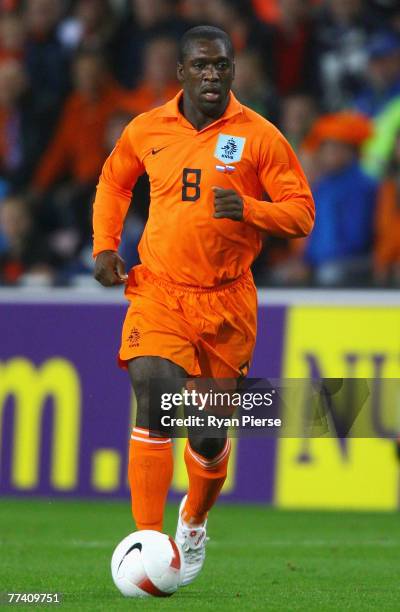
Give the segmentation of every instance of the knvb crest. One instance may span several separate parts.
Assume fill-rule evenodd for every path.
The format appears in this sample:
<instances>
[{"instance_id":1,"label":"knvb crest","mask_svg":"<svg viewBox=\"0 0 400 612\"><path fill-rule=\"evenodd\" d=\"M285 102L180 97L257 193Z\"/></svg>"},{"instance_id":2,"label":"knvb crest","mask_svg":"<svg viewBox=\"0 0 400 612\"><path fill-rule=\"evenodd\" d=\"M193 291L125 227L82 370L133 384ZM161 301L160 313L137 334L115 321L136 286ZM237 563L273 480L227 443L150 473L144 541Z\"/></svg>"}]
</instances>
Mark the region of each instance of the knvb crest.
<instances>
[{"instance_id":1,"label":"knvb crest","mask_svg":"<svg viewBox=\"0 0 400 612\"><path fill-rule=\"evenodd\" d=\"M246 139L241 137L222 134L220 134L217 143L214 155L218 160L224 163L237 162L241 160L242 155Z\"/></svg>"}]
</instances>

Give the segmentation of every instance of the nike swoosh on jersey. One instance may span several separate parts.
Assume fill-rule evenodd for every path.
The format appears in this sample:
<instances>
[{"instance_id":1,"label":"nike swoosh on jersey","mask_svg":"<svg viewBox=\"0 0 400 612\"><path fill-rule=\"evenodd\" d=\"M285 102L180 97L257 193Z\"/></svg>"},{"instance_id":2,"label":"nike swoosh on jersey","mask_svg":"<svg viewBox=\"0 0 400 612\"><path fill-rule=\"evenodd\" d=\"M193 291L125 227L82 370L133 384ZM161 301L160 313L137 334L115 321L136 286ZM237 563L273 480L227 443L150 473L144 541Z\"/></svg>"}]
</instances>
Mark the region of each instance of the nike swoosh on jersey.
<instances>
[{"instance_id":1,"label":"nike swoosh on jersey","mask_svg":"<svg viewBox=\"0 0 400 612\"><path fill-rule=\"evenodd\" d=\"M163 147L159 149L154 149L153 147L152 151L152 155L154 155L158 153L167 147Z\"/></svg>"}]
</instances>

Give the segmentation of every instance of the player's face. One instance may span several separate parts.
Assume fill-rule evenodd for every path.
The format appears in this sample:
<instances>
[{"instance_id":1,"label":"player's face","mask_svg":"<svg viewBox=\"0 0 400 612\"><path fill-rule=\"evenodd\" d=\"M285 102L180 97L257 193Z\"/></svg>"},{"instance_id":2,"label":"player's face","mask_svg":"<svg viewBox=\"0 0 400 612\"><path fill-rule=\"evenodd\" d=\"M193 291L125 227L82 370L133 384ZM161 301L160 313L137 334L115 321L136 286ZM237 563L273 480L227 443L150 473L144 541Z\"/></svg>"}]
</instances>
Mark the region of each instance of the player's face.
<instances>
[{"instance_id":1,"label":"player's face","mask_svg":"<svg viewBox=\"0 0 400 612\"><path fill-rule=\"evenodd\" d=\"M217 118L222 115L226 107L234 75L234 64L232 59L229 55L223 40L197 40L193 41L184 58L183 64L178 64L178 78L182 85L185 93L196 110L209 117Z\"/></svg>"}]
</instances>

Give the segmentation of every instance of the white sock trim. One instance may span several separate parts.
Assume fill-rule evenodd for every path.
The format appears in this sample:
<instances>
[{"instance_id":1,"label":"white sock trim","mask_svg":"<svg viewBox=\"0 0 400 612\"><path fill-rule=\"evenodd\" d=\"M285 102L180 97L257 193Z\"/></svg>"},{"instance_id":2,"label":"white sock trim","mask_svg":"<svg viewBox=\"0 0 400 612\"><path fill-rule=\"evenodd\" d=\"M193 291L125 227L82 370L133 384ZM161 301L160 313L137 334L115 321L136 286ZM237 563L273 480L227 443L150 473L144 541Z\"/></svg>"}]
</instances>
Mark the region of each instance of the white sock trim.
<instances>
[{"instance_id":1,"label":"white sock trim","mask_svg":"<svg viewBox=\"0 0 400 612\"><path fill-rule=\"evenodd\" d=\"M140 437L138 436L131 435L131 440L133 440L140 441L144 443L157 444L164 444L171 443L171 438L160 440L153 439Z\"/></svg>"}]
</instances>

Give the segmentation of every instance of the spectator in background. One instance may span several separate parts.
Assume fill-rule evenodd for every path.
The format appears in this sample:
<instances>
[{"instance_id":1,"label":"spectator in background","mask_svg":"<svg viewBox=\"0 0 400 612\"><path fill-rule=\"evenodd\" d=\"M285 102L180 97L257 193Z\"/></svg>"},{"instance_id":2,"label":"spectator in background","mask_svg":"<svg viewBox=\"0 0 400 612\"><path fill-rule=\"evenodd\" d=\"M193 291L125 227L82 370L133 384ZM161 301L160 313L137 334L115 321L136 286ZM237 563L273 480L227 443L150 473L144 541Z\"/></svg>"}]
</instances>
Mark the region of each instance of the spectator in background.
<instances>
[{"instance_id":1,"label":"spectator in background","mask_svg":"<svg viewBox=\"0 0 400 612\"><path fill-rule=\"evenodd\" d=\"M4 12L4 13L8 12L12 12L16 10L20 7L21 1L22 0L0 0L0 12Z\"/></svg>"},{"instance_id":2,"label":"spectator in background","mask_svg":"<svg viewBox=\"0 0 400 612\"><path fill-rule=\"evenodd\" d=\"M395 9L394 9L389 22L390 28L399 35L400 35L400 8L399 8L397 0L395 0Z\"/></svg>"},{"instance_id":3,"label":"spectator in background","mask_svg":"<svg viewBox=\"0 0 400 612\"><path fill-rule=\"evenodd\" d=\"M370 258L372 243L377 184L361 170L358 158L359 147L371 132L371 124L364 116L353 113L345 112L324 116L317 120L303 145L317 155L321 174L319 180L314 186L313 192L316 208L316 223L305 250L305 261L311 268L315 282L322 285L332 285L361 286L368 283L370 275Z\"/></svg>"},{"instance_id":4,"label":"spectator in background","mask_svg":"<svg viewBox=\"0 0 400 612\"><path fill-rule=\"evenodd\" d=\"M372 17L375 21L381 28L385 23L387 27L393 28L397 18L400 16L400 9L398 0L366 0L367 7L370 12Z\"/></svg>"},{"instance_id":5,"label":"spectator in background","mask_svg":"<svg viewBox=\"0 0 400 612\"><path fill-rule=\"evenodd\" d=\"M25 61L26 69L29 77L36 110L47 117L45 140L50 137L69 86L69 65L66 51L57 35L57 29L62 12L62 5L61 0L26 0L23 19L27 34Z\"/></svg>"},{"instance_id":6,"label":"spectator in background","mask_svg":"<svg viewBox=\"0 0 400 612\"><path fill-rule=\"evenodd\" d=\"M72 16L66 18L61 24L59 30L60 39L65 46L72 50L81 49L95 50L107 54L109 49L116 25L116 19L111 5L109 0L78 0L75 6Z\"/></svg>"},{"instance_id":7,"label":"spectator in background","mask_svg":"<svg viewBox=\"0 0 400 612\"><path fill-rule=\"evenodd\" d=\"M375 23L369 18L362 0L328 0L322 6L316 23L314 55L317 62L317 70L315 76L318 87L317 92L323 107L327 111L335 111L345 108L361 88L367 59L366 54L366 46L368 37L375 28Z\"/></svg>"},{"instance_id":8,"label":"spectator in background","mask_svg":"<svg viewBox=\"0 0 400 612\"><path fill-rule=\"evenodd\" d=\"M234 46L236 53L253 46L258 47L258 51L263 53L264 47L262 36L266 32L259 23L255 19L252 8L246 1L236 0L211 0L208 5L208 18L209 22L218 26L228 33Z\"/></svg>"},{"instance_id":9,"label":"spectator in background","mask_svg":"<svg viewBox=\"0 0 400 612\"><path fill-rule=\"evenodd\" d=\"M308 151L301 145L316 119L318 114L318 109L316 100L310 94L299 91L285 97L282 102L281 114L279 126L281 130L289 142L296 152L310 186L317 181L319 173L318 160ZM286 241L288 249L288 256L296 255L301 240L294 241Z\"/></svg>"},{"instance_id":10,"label":"spectator in background","mask_svg":"<svg viewBox=\"0 0 400 612\"><path fill-rule=\"evenodd\" d=\"M23 60L24 56L24 52L25 34L22 20L16 13L4 13L0 15L0 62L9 59L15 59L19 61Z\"/></svg>"},{"instance_id":11,"label":"spectator in background","mask_svg":"<svg viewBox=\"0 0 400 612\"><path fill-rule=\"evenodd\" d=\"M258 113L274 123L278 121L278 113L279 101L273 88L268 82L264 74L261 58L255 51L250 50L246 50L239 53L235 58L235 78L233 84L233 91L243 105L248 106Z\"/></svg>"},{"instance_id":12,"label":"spectator in background","mask_svg":"<svg viewBox=\"0 0 400 612\"><path fill-rule=\"evenodd\" d=\"M143 71L144 77L137 87L126 96L126 108L130 110L133 114L138 114L149 110L154 107L164 104L178 92L179 86L176 76L177 52L177 44L174 39L164 36L160 37L156 37L147 42L144 52L143 63Z\"/></svg>"},{"instance_id":13,"label":"spectator in background","mask_svg":"<svg viewBox=\"0 0 400 612\"><path fill-rule=\"evenodd\" d=\"M279 7L279 18L276 24L271 30L270 37L270 46L267 59L269 64L274 84L279 94L283 96L301 88L310 87L315 76L315 64L312 53L313 48L314 24L311 18L311 0L280 0Z\"/></svg>"},{"instance_id":14,"label":"spectator in background","mask_svg":"<svg viewBox=\"0 0 400 612\"><path fill-rule=\"evenodd\" d=\"M116 32L112 48L112 65L114 74L122 86L130 89L137 86L141 79L145 77L143 66L143 51L150 40L155 37L162 36L167 36L178 40L189 26L187 22L177 16L173 0L130 0L131 12L130 18L123 22L121 28Z\"/></svg>"},{"instance_id":15,"label":"spectator in background","mask_svg":"<svg viewBox=\"0 0 400 612\"><path fill-rule=\"evenodd\" d=\"M357 111L369 116L374 117L384 110L385 106L395 98L400 95L400 37L390 32L381 32L373 37L367 47L368 53L368 62L365 75L366 83L354 101L354 106Z\"/></svg>"},{"instance_id":16,"label":"spectator in background","mask_svg":"<svg viewBox=\"0 0 400 612\"><path fill-rule=\"evenodd\" d=\"M395 141L397 133L400 128L400 96L396 96L392 101L387 103L383 110L374 118L374 133L364 145L362 153L362 165L366 172L373 177L379 179L385 176L388 169L392 152L395 145Z\"/></svg>"},{"instance_id":17,"label":"spectator in background","mask_svg":"<svg viewBox=\"0 0 400 612\"><path fill-rule=\"evenodd\" d=\"M44 121L40 113L36 112L34 102L30 96L28 80L22 64L14 59L0 61L0 178L12 187L20 187L25 185L30 179L39 155L42 150L43 142Z\"/></svg>"},{"instance_id":18,"label":"spectator in background","mask_svg":"<svg viewBox=\"0 0 400 612\"><path fill-rule=\"evenodd\" d=\"M254 10L257 15L259 19L268 23L274 24L278 23L280 16L280 0L251 0ZM312 6L314 8L320 5L325 0L311 0L309 2Z\"/></svg>"},{"instance_id":19,"label":"spectator in background","mask_svg":"<svg viewBox=\"0 0 400 612\"><path fill-rule=\"evenodd\" d=\"M368 81L365 85L364 92L355 102L355 106L374 117L374 133L364 146L362 162L365 171L375 178L385 177L395 144L395 139L400 126L400 35L386 32L378 34L370 43L370 65L367 75Z\"/></svg>"},{"instance_id":20,"label":"spectator in background","mask_svg":"<svg viewBox=\"0 0 400 612\"><path fill-rule=\"evenodd\" d=\"M10 59L3 61L0 65L0 173L3 179L12 183L22 168L24 161L21 125L21 101L27 89L27 79L22 66L17 60Z\"/></svg>"},{"instance_id":21,"label":"spectator in background","mask_svg":"<svg viewBox=\"0 0 400 612\"><path fill-rule=\"evenodd\" d=\"M0 203L0 285L11 285L19 283L26 273L42 276L49 282L54 278L56 260L47 246L43 236L41 236L34 224L32 214L23 199L15 196L7 198Z\"/></svg>"},{"instance_id":22,"label":"spectator in background","mask_svg":"<svg viewBox=\"0 0 400 612\"><path fill-rule=\"evenodd\" d=\"M375 230L374 267L374 279L376 284L381 285L391 285L400 286L400 132L398 132L396 138L394 150L387 178L383 182L379 188Z\"/></svg>"},{"instance_id":23,"label":"spectator in background","mask_svg":"<svg viewBox=\"0 0 400 612\"><path fill-rule=\"evenodd\" d=\"M128 4L130 2L132 13L137 24L141 29L146 30L150 28L158 27L161 24L167 24L171 23L173 26L176 22L176 3L170 0L128 0Z\"/></svg>"},{"instance_id":24,"label":"spectator in background","mask_svg":"<svg viewBox=\"0 0 400 612\"><path fill-rule=\"evenodd\" d=\"M200 25L209 22L210 8L210 0L183 0L181 4L181 13L185 20L193 26Z\"/></svg>"},{"instance_id":25,"label":"spectator in background","mask_svg":"<svg viewBox=\"0 0 400 612\"><path fill-rule=\"evenodd\" d=\"M104 148L107 156L111 153L114 148L124 129L132 119L132 115L122 110L117 110L109 116L103 134Z\"/></svg>"},{"instance_id":26,"label":"spectator in background","mask_svg":"<svg viewBox=\"0 0 400 612\"><path fill-rule=\"evenodd\" d=\"M279 0L270 0L266 2L265 0L252 0L253 8L256 14L259 19L268 23L277 23L279 16Z\"/></svg>"},{"instance_id":27,"label":"spectator in background","mask_svg":"<svg viewBox=\"0 0 400 612\"><path fill-rule=\"evenodd\" d=\"M87 237L89 230L91 196L103 163L107 154L104 147L104 136L107 123L114 112L122 105L123 94L115 85L107 70L102 56L91 51L82 51L76 57L73 67L74 90L67 100L55 134L41 160L32 182L32 192L37 200L45 200L41 203L42 219L48 228L66 227L76 230L78 235L76 246Z\"/></svg>"},{"instance_id":28,"label":"spectator in background","mask_svg":"<svg viewBox=\"0 0 400 612\"><path fill-rule=\"evenodd\" d=\"M280 128L283 133L293 148L297 152L306 135L310 130L317 117L317 105L315 99L309 94L305 92L299 91L291 94L285 97L282 102L282 107L280 121Z\"/></svg>"}]
</instances>

